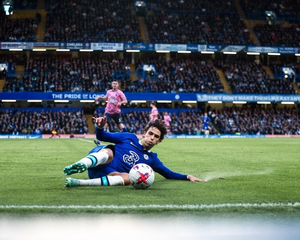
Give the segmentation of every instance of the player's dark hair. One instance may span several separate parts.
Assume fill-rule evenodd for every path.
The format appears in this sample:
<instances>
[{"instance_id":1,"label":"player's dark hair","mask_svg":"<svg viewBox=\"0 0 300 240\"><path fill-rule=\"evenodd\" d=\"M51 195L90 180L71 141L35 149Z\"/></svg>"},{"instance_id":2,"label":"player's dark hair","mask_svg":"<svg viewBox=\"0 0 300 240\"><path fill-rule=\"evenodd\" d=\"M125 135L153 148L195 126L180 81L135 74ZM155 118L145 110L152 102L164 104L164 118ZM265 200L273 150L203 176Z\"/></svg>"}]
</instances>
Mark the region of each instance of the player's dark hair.
<instances>
[{"instance_id":1,"label":"player's dark hair","mask_svg":"<svg viewBox=\"0 0 300 240\"><path fill-rule=\"evenodd\" d=\"M166 125L161 121L163 120L157 119L153 121L151 121L145 126L144 131L145 132L147 132L151 127L155 127L156 128L161 132L160 140L161 142L164 138L164 137L167 133L167 129Z\"/></svg>"}]
</instances>

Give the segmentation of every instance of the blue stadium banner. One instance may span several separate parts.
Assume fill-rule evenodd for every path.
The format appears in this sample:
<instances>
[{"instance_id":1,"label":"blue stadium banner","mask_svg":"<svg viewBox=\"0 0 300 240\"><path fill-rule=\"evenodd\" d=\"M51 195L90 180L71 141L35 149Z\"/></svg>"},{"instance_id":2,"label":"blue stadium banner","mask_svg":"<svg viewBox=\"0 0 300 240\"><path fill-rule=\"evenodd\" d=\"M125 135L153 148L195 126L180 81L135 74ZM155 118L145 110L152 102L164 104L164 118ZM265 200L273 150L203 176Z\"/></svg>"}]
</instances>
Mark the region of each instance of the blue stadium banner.
<instances>
[{"instance_id":1,"label":"blue stadium banner","mask_svg":"<svg viewBox=\"0 0 300 240\"><path fill-rule=\"evenodd\" d=\"M123 52L124 48L124 44L122 43L91 43L91 49L96 50L122 50Z\"/></svg>"},{"instance_id":2,"label":"blue stadium banner","mask_svg":"<svg viewBox=\"0 0 300 240\"><path fill-rule=\"evenodd\" d=\"M175 138L180 139L184 138L188 139L199 138L264 138L267 136L265 135L235 135L221 134L213 135L211 134L207 136L205 135L177 135L169 134L169 138Z\"/></svg>"},{"instance_id":3,"label":"blue stadium banner","mask_svg":"<svg viewBox=\"0 0 300 240\"><path fill-rule=\"evenodd\" d=\"M249 46L247 49L248 52L265 53L273 53L290 54L295 54L300 53L300 48L290 47L265 47Z\"/></svg>"},{"instance_id":4,"label":"blue stadium banner","mask_svg":"<svg viewBox=\"0 0 300 240\"><path fill-rule=\"evenodd\" d=\"M215 52L219 52L222 47L220 46L222 45L198 45L198 52L204 51Z\"/></svg>"},{"instance_id":5,"label":"blue stadium banner","mask_svg":"<svg viewBox=\"0 0 300 240\"><path fill-rule=\"evenodd\" d=\"M160 44L128 43L113 43L91 42L26 42L0 42L0 49L4 50L13 49L20 49L29 50L41 48L46 49L72 49L77 50L82 49L105 50L112 50L123 51L128 50L151 51L169 51L173 52L182 51L201 52L205 51L214 52L241 52L243 51L259 53L274 53L291 54L295 54L300 53L300 48L296 47L262 46L230 45L221 45L199 44Z\"/></svg>"},{"instance_id":6,"label":"blue stadium banner","mask_svg":"<svg viewBox=\"0 0 300 240\"><path fill-rule=\"evenodd\" d=\"M60 42L59 44L59 48L62 49L72 49L70 50L75 49L75 50L84 49L89 49L91 48L91 44L87 42L88 43L82 42L76 42L72 43L66 42Z\"/></svg>"},{"instance_id":7,"label":"blue stadium banner","mask_svg":"<svg viewBox=\"0 0 300 240\"><path fill-rule=\"evenodd\" d=\"M187 51L187 44L155 44L155 50L158 51Z\"/></svg>"},{"instance_id":8,"label":"blue stadium banner","mask_svg":"<svg viewBox=\"0 0 300 240\"><path fill-rule=\"evenodd\" d=\"M187 47L187 51L196 52L198 52L198 45L196 44L188 44Z\"/></svg>"},{"instance_id":9,"label":"blue stadium banner","mask_svg":"<svg viewBox=\"0 0 300 240\"><path fill-rule=\"evenodd\" d=\"M286 47L279 47L279 53L286 54L293 54L300 53L300 48Z\"/></svg>"},{"instance_id":10,"label":"blue stadium banner","mask_svg":"<svg viewBox=\"0 0 300 240\"><path fill-rule=\"evenodd\" d=\"M277 53L279 52L278 49L279 51L278 47L261 47L253 46L249 46L247 50L248 52L263 53Z\"/></svg>"},{"instance_id":11,"label":"blue stadium banner","mask_svg":"<svg viewBox=\"0 0 300 240\"><path fill-rule=\"evenodd\" d=\"M125 50L133 50L148 51L152 51L156 50L154 48L154 44L150 44L136 43L125 43L124 46Z\"/></svg>"},{"instance_id":12,"label":"blue stadium banner","mask_svg":"<svg viewBox=\"0 0 300 240\"><path fill-rule=\"evenodd\" d=\"M102 93L83 93L63 92L49 92L45 93L41 92L14 92L16 93L10 92L4 92L0 93L0 100L51 100L79 100L94 100L98 95L105 94L104 92Z\"/></svg>"},{"instance_id":13,"label":"blue stadium banner","mask_svg":"<svg viewBox=\"0 0 300 240\"><path fill-rule=\"evenodd\" d=\"M13 49L27 49L27 45L30 43L24 42L0 42L0 49L4 50Z\"/></svg>"},{"instance_id":14,"label":"blue stadium banner","mask_svg":"<svg viewBox=\"0 0 300 240\"><path fill-rule=\"evenodd\" d=\"M240 45L231 45L227 46L223 46L223 48L219 51L224 52L241 52L245 50L246 50L246 46Z\"/></svg>"},{"instance_id":15,"label":"blue stadium banner","mask_svg":"<svg viewBox=\"0 0 300 240\"><path fill-rule=\"evenodd\" d=\"M136 100L157 101L161 100L170 101L195 101L202 102L213 101L232 102L236 101L257 102L261 101L280 102L300 102L300 95L260 94L204 94L200 93L196 94L192 93L133 93L124 93L129 101ZM0 95L0 100L16 100L20 101L33 100L45 100L43 101L64 100L76 101L85 100L94 100L97 96L106 94L105 92L93 93L59 92L50 92L46 93L40 92L2 92Z\"/></svg>"},{"instance_id":16,"label":"blue stadium banner","mask_svg":"<svg viewBox=\"0 0 300 240\"><path fill-rule=\"evenodd\" d=\"M9 134L4 135L0 134L0 139L33 139L42 138L42 135L7 135Z\"/></svg>"},{"instance_id":17,"label":"blue stadium banner","mask_svg":"<svg viewBox=\"0 0 300 240\"><path fill-rule=\"evenodd\" d=\"M59 43L57 42L34 42L33 44L33 48L38 49L58 49L59 47Z\"/></svg>"},{"instance_id":18,"label":"blue stadium banner","mask_svg":"<svg viewBox=\"0 0 300 240\"><path fill-rule=\"evenodd\" d=\"M300 102L300 96L298 95L287 95L273 94L275 95L267 94L216 94L197 94L197 101L201 102L214 101L230 102L239 101L254 102L258 102L262 101L262 102L266 101L271 102Z\"/></svg>"},{"instance_id":19,"label":"blue stadium banner","mask_svg":"<svg viewBox=\"0 0 300 240\"><path fill-rule=\"evenodd\" d=\"M56 100L68 100L72 101L89 100L94 100L97 96L106 94L105 92L93 93L86 93L64 92L50 92L46 93L40 92L14 92L16 93L8 92L2 92L0 95L0 100L47 100L51 101ZM196 94L182 93L175 94L169 93L125 93L126 96L129 101L136 100L143 100L152 101L161 100L182 101L197 101Z\"/></svg>"}]
</instances>

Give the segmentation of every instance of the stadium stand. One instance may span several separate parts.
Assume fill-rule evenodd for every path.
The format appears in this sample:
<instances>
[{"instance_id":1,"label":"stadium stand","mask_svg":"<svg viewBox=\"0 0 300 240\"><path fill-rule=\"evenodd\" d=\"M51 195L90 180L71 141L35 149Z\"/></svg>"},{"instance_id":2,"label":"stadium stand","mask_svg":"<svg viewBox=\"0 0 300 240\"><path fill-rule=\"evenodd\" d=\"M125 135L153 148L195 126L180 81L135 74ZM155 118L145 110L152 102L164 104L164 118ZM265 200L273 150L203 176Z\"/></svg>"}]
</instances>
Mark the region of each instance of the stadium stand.
<instances>
[{"instance_id":1,"label":"stadium stand","mask_svg":"<svg viewBox=\"0 0 300 240\"><path fill-rule=\"evenodd\" d=\"M157 92L176 93L180 92L195 93L199 93L203 92L208 93L220 93L224 92L224 88L216 71L212 62L212 61L199 58L198 59L184 58L177 58L168 60L160 59L138 59L136 65L138 66L150 62L156 67L156 73L153 77L149 76L145 78L137 77L137 79L129 84L124 85L123 90L130 92Z\"/></svg>"},{"instance_id":2,"label":"stadium stand","mask_svg":"<svg viewBox=\"0 0 300 240\"><path fill-rule=\"evenodd\" d=\"M109 88L110 83L113 78L117 79L124 78L125 80L130 77L126 73L125 67L127 63L125 59L114 59L110 57L105 58L97 57L93 58L87 57L73 57L69 56L59 57L45 55L28 58L26 62L24 74L19 77L13 76L7 79L4 91L19 92L19 91L40 92L60 92L64 91L79 92L99 92L104 91Z\"/></svg>"},{"instance_id":3,"label":"stadium stand","mask_svg":"<svg viewBox=\"0 0 300 240\"><path fill-rule=\"evenodd\" d=\"M3 10L0 10L0 41L21 41L32 42L36 41L36 37L38 22L37 18L16 18L9 16L7 16Z\"/></svg>"},{"instance_id":4,"label":"stadium stand","mask_svg":"<svg viewBox=\"0 0 300 240\"><path fill-rule=\"evenodd\" d=\"M54 128L60 134L88 134L88 127L86 119L83 112L80 108L76 109L66 109L44 108L4 108L0 110L0 134L11 134L15 135L24 134L30 134L34 135L39 134L51 134L51 132Z\"/></svg>"},{"instance_id":5,"label":"stadium stand","mask_svg":"<svg viewBox=\"0 0 300 240\"><path fill-rule=\"evenodd\" d=\"M271 76L269 76L261 64L259 64L254 61L246 61L240 60L228 61L224 61L218 60L216 65L221 68L224 73L231 88L233 93L258 93L267 94L297 94L297 91L293 88L292 82L279 76L275 79L271 79Z\"/></svg>"},{"instance_id":6,"label":"stadium stand","mask_svg":"<svg viewBox=\"0 0 300 240\"><path fill-rule=\"evenodd\" d=\"M282 24L275 24L271 25L265 24L259 24L254 27L254 30L262 46L300 46L299 36L300 32L300 25L290 26L287 27Z\"/></svg>"},{"instance_id":7,"label":"stadium stand","mask_svg":"<svg viewBox=\"0 0 300 240\"><path fill-rule=\"evenodd\" d=\"M300 135L299 110L296 108L259 108L261 107L250 108L244 107L242 108L232 107L229 108L224 108L219 110L215 110L213 120L220 133L225 134L236 134L263 135L267 134L274 135L278 134L289 135Z\"/></svg>"},{"instance_id":8,"label":"stadium stand","mask_svg":"<svg viewBox=\"0 0 300 240\"><path fill-rule=\"evenodd\" d=\"M245 25L241 18L235 9L234 1L218 1L214 2L210 1L198 1L188 0L186 1L178 1L174 2L166 1L158 1L159 3L151 11L145 19L146 24L149 31L150 42L157 43L190 43L213 44L242 44L253 45L253 42Z\"/></svg>"},{"instance_id":9,"label":"stadium stand","mask_svg":"<svg viewBox=\"0 0 300 240\"><path fill-rule=\"evenodd\" d=\"M199 1L193 0L169 1L152 0L147 2L148 6L147 11L141 14L134 6L134 1L126 0L113 1L81 0L68 1L58 0L48 0L42 1L30 0L24 1L16 0L14 5L15 15L8 16L0 9L0 42L73 42L88 43L93 42L114 43L189 44L213 44L243 46L254 46L299 47L300 22L299 17L299 4L297 0L267 2L257 0ZM54 53L36 53L29 51L25 53L10 53L0 50L0 62L8 63L8 69L0 84L0 92L71 92L75 93L86 92L104 92L110 88L110 82L114 79L120 80L120 87L125 93L151 93L252 94L275 94L298 95L300 86L299 58L293 55L274 57L256 56L252 58L241 51L235 56L227 56L221 52L208 56L198 53L183 55L172 53L164 55L153 53L142 53L131 55L124 52L107 54L99 53L82 54L77 51L62 54ZM205 106L198 103L191 109L178 109L176 105L160 109L160 119L166 109L171 115L171 134L200 135L204 109L210 109L209 114L213 121L214 127L211 134L273 134L299 135L299 104L292 107L281 107L275 104L268 106L249 104L238 106L222 104L212 109L206 102ZM54 126L62 134L88 133L93 126L87 122L92 117L80 108L73 110L39 107L35 109L25 108L9 108L1 102L0 134L31 134L48 133ZM148 120L149 109L133 108L124 105L123 121L131 132L141 134ZM146 64L152 64L156 70L152 73L146 72L142 66ZM287 75L281 67L290 67L295 73ZM103 114L103 107L94 111L91 115L98 116ZM272 12L274 18L270 19L266 14L267 10ZM37 13L33 18L31 13L34 9Z\"/></svg>"},{"instance_id":10,"label":"stadium stand","mask_svg":"<svg viewBox=\"0 0 300 240\"><path fill-rule=\"evenodd\" d=\"M273 11L278 19L281 20L286 20L290 22L299 22L299 13L300 9L299 2L296 0L287 0L283 1L277 0L271 2L267 1L255 0L250 1L246 0L239 0L244 12L246 13L248 19L261 19L265 20L266 19L266 15L265 11Z\"/></svg>"},{"instance_id":11,"label":"stadium stand","mask_svg":"<svg viewBox=\"0 0 300 240\"><path fill-rule=\"evenodd\" d=\"M52 1L48 0L45 5L48 13L46 18L46 33L44 41L57 41L80 42L142 42L142 41L137 18L133 10L133 1L126 0L112 1L107 0L100 3L96 0L90 1L72 1L72 2L61 0L55 1L55 5Z\"/></svg>"},{"instance_id":12,"label":"stadium stand","mask_svg":"<svg viewBox=\"0 0 300 240\"><path fill-rule=\"evenodd\" d=\"M214 125L211 134L241 134L258 135L269 134L273 135L279 134L292 135L290 134L300 135L299 111L296 107L290 108L268 108L258 107L250 108L245 106L243 107L227 107L220 109L211 109L209 113L212 119ZM0 112L0 126L1 134L50 134L53 128L57 129L60 134L87 134L88 130L87 121L81 109L60 109L54 108L50 109L44 108L3 108ZM159 118L163 120L163 111L169 111L172 121L171 123L170 132L177 135L183 134L188 135L201 135L200 128L203 124L202 120L203 114L199 109L164 109L160 111ZM133 109L129 108L123 110L122 119L129 131L138 134L142 134L144 128L149 120L149 109ZM103 108L99 108L93 113L94 117L103 115ZM117 130L117 126L111 121L111 129Z\"/></svg>"}]
</instances>

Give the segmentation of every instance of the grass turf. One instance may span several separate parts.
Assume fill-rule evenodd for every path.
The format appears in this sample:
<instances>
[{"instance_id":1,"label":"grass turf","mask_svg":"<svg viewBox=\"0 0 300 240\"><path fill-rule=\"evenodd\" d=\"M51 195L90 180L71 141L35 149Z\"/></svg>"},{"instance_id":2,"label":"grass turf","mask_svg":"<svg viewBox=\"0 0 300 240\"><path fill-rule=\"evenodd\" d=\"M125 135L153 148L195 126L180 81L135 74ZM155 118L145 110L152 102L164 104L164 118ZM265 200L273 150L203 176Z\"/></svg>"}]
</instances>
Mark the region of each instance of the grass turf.
<instances>
[{"instance_id":1,"label":"grass turf","mask_svg":"<svg viewBox=\"0 0 300 240\"><path fill-rule=\"evenodd\" d=\"M156 173L154 184L148 190L137 190L130 186L64 188L65 177L63 173L63 168L85 156L94 146L93 141L81 141L77 139L40 139L20 140L16 139L0 140L0 167L1 171L0 180L0 212L13 214L44 213L62 214L67 213L144 213L151 214L161 212L187 212L192 215L203 214L201 215L228 214L241 216L245 214L250 214L291 217L299 216L300 207L290 206L282 206L272 207L236 205L237 204L253 204L294 203L300 201L299 180L300 161L298 162L300 138L261 138L257 139L166 139L153 149L159 156L166 166L174 171L193 175L208 180L207 182L197 183L185 181L167 180ZM224 203L233 204L228 207L198 208L182 208L176 209L176 206L197 206L205 204L211 206ZM87 173L71 175L75 178L87 179ZM146 205L142 209L139 205ZM160 205L156 209L153 205ZM73 208L69 206L83 206Z\"/></svg>"}]
</instances>

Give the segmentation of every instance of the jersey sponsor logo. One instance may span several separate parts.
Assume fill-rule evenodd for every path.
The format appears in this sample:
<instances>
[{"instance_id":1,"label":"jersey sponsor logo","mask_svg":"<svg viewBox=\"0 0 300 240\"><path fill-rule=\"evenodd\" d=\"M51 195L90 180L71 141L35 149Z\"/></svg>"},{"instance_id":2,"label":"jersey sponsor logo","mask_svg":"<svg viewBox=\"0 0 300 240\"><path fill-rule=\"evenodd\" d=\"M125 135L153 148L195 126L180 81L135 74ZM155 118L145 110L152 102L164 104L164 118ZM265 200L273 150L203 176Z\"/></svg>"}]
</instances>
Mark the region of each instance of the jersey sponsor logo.
<instances>
[{"instance_id":1,"label":"jersey sponsor logo","mask_svg":"<svg viewBox=\"0 0 300 240\"><path fill-rule=\"evenodd\" d=\"M133 151L129 151L130 155L128 154L124 154L123 157L123 161L131 166L135 165L136 162L139 161L139 157L137 153Z\"/></svg>"},{"instance_id":2,"label":"jersey sponsor logo","mask_svg":"<svg viewBox=\"0 0 300 240\"><path fill-rule=\"evenodd\" d=\"M118 102L118 100L113 98L110 98L109 101L110 103L114 103L113 104Z\"/></svg>"}]
</instances>

